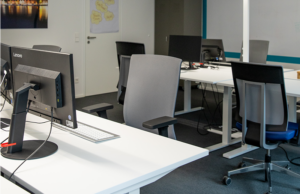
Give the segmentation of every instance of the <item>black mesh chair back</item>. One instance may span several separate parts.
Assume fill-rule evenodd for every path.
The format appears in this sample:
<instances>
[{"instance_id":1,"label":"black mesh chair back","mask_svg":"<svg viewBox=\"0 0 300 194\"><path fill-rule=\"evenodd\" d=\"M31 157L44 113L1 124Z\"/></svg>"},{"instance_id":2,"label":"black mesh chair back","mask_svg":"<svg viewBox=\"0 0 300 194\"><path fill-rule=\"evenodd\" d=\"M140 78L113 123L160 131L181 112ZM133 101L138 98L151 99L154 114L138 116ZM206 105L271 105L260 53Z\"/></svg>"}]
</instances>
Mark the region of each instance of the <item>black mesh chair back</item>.
<instances>
[{"instance_id":1,"label":"black mesh chair back","mask_svg":"<svg viewBox=\"0 0 300 194\"><path fill-rule=\"evenodd\" d=\"M263 141L264 141L262 130L269 131L286 131L288 123L288 109L283 70L282 66L267 65L261 64L238 62L232 62L232 71L236 93L237 107L235 117L236 120L241 123L246 123L247 129L244 135L244 128L243 131L243 136L245 143L256 146L261 147L265 146ZM246 118L246 120L242 119Z\"/></svg>"}]
</instances>

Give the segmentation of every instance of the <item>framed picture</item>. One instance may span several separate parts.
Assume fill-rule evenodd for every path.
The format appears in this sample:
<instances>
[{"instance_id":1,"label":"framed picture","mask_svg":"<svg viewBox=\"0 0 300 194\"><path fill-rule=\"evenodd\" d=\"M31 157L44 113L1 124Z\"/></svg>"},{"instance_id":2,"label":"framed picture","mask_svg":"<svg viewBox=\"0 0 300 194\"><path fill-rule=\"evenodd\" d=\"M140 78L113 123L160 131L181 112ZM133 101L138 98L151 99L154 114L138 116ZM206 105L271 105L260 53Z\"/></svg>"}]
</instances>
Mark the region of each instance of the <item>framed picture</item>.
<instances>
[{"instance_id":1,"label":"framed picture","mask_svg":"<svg viewBox=\"0 0 300 194\"><path fill-rule=\"evenodd\" d=\"M27 29L36 28L48 28L48 0L0 0L1 6L1 29L23 29L29 28Z\"/></svg>"}]
</instances>

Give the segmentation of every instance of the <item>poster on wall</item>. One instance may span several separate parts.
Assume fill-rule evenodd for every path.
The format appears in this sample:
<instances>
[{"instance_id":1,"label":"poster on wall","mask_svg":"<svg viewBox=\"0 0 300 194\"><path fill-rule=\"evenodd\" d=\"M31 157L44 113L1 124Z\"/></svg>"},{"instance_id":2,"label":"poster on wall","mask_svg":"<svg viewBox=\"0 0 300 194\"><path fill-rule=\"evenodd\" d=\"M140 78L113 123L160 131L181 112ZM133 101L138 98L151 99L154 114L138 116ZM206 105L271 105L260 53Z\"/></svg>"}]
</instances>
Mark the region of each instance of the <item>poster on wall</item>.
<instances>
[{"instance_id":1,"label":"poster on wall","mask_svg":"<svg viewBox=\"0 0 300 194\"><path fill-rule=\"evenodd\" d=\"M119 0L90 0L90 32L95 34L102 33L108 33L119 32Z\"/></svg>"},{"instance_id":2,"label":"poster on wall","mask_svg":"<svg viewBox=\"0 0 300 194\"><path fill-rule=\"evenodd\" d=\"M48 0L0 0L1 6L1 29L22 29L43 28L48 28Z\"/></svg>"}]
</instances>

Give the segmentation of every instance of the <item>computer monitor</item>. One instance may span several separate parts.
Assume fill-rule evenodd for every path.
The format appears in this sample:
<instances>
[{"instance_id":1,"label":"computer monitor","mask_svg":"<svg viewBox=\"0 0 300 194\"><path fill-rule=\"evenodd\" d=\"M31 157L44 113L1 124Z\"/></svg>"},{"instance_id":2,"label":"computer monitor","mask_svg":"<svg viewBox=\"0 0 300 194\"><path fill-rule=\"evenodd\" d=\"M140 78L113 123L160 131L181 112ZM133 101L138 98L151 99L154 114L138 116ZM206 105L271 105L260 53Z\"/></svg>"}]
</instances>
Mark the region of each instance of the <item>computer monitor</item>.
<instances>
[{"instance_id":1,"label":"computer monitor","mask_svg":"<svg viewBox=\"0 0 300 194\"><path fill-rule=\"evenodd\" d=\"M1 43L1 78L0 83L4 77L4 79L3 82L1 86L1 96L10 104L14 103L13 102L13 78L11 66L11 47L8 45ZM6 71L6 75L4 75L4 70Z\"/></svg>"},{"instance_id":2,"label":"computer monitor","mask_svg":"<svg viewBox=\"0 0 300 194\"><path fill-rule=\"evenodd\" d=\"M226 62L225 53L222 39L203 39L202 42L202 47L201 51L202 55L202 61L200 62L206 63L210 61Z\"/></svg>"},{"instance_id":3,"label":"computer monitor","mask_svg":"<svg viewBox=\"0 0 300 194\"><path fill-rule=\"evenodd\" d=\"M38 116L51 120L53 118L53 122L54 122L73 128L77 128L77 122L75 104L74 73L73 72L73 55L71 54L37 50L26 48L12 47L11 50L13 54L12 59L12 63L14 90L14 105L8 143L11 144L17 143L15 145L1 150L2 156L12 159L25 159L45 141L34 140L30 141L23 141L26 118L27 111ZM33 159L44 157L53 154L58 149L57 145L51 142L47 142L38 152L30 158ZM26 109L31 101L30 108ZM51 114L53 108L53 117Z\"/></svg>"},{"instance_id":4,"label":"computer monitor","mask_svg":"<svg viewBox=\"0 0 300 194\"><path fill-rule=\"evenodd\" d=\"M144 44L140 43L126 42L121 41L117 41L116 43L117 53L119 67L120 69L120 57L121 55L130 56L134 54L145 54L145 48Z\"/></svg>"},{"instance_id":5,"label":"computer monitor","mask_svg":"<svg viewBox=\"0 0 300 194\"><path fill-rule=\"evenodd\" d=\"M174 57L182 59L182 61L188 61L189 63L189 69L195 69L192 64L195 62L199 62L201 61L201 57L202 37L200 36L194 36L174 35L170 35L169 42L169 50L168 55Z\"/></svg>"}]
</instances>

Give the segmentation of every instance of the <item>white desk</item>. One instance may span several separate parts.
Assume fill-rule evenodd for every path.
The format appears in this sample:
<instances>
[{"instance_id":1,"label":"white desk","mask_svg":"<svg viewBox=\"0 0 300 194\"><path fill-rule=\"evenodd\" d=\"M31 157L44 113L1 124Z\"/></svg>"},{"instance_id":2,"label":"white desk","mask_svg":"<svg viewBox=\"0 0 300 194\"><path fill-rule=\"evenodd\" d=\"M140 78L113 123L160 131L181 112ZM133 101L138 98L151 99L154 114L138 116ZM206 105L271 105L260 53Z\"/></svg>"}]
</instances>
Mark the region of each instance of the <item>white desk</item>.
<instances>
[{"instance_id":1,"label":"white desk","mask_svg":"<svg viewBox=\"0 0 300 194\"><path fill-rule=\"evenodd\" d=\"M27 161L16 173L14 177L16 181L30 190L35 193L90 193L139 194L140 188L157 180L179 167L208 155L208 150L177 141L104 119L78 111L77 114L78 121L84 122L88 124L116 134L120 134L121 138L116 139L96 144L55 128L53 128L52 134L49 140L55 142L59 147L58 151L54 154L48 157L40 159ZM27 123L24 140L35 139L45 139L49 133L50 125L49 123L41 125ZM6 175L10 175L13 170L22 162L20 161L6 159L1 156L1 164L2 170ZM45 120L28 113L27 120L40 122ZM2 117L10 118L11 109L5 109L1 114ZM0 131L1 141L8 136L8 133Z\"/></svg>"},{"instance_id":2,"label":"white desk","mask_svg":"<svg viewBox=\"0 0 300 194\"><path fill-rule=\"evenodd\" d=\"M286 93L288 99L289 105L289 121L293 122L297 122L297 110L296 103L297 97L300 97L300 80L289 79L285 79L285 83ZM223 120L223 135L222 133L223 139L223 144L232 142L231 138L227 138L227 137L231 137L231 126L232 114L232 110L229 106L224 112L224 107L222 112L228 115L228 122L227 122ZM223 154L223 157L230 159L243 154L254 150L258 148L257 147L248 145L242 145L241 147L232 151ZM226 102L224 99L223 104L230 104L230 106L232 102L231 89L234 85L233 80L229 80L227 81L217 83L217 85L224 86L224 90L230 90L230 94L225 92L223 96L227 95ZM228 125L226 128L226 124Z\"/></svg>"},{"instance_id":3,"label":"white desk","mask_svg":"<svg viewBox=\"0 0 300 194\"><path fill-rule=\"evenodd\" d=\"M1 176L1 187L0 191L1 191L0 193L3 194L29 194L28 192L11 182Z\"/></svg>"},{"instance_id":4,"label":"white desk","mask_svg":"<svg viewBox=\"0 0 300 194\"><path fill-rule=\"evenodd\" d=\"M184 82L184 110L182 111L175 112L175 115L179 115L192 112L198 111L204 109L201 107L191 108L191 83L192 81L210 84L216 84L220 82L229 81L227 80L232 80L232 85L233 83L233 79L232 74L231 67L223 66L219 66L219 69L201 68L197 70L182 70L181 72L180 79L185 81ZM295 71L292 69L288 69L284 68L284 72L288 72Z\"/></svg>"},{"instance_id":5,"label":"white desk","mask_svg":"<svg viewBox=\"0 0 300 194\"><path fill-rule=\"evenodd\" d=\"M286 72L284 74L285 79L297 79L297 72L300 71L300 70L294 70L296 71ZM299 80L300 82L300 79Z\"/></svg>"},{"instance_id":6,"label":"white desk","mask_svg":"<svg viewBox=\"0 0 300 194\"><path fill-rule=\"evenodd\" d=\"M184 82L184 110L182 111L175 112L175 115L179 115L187 113L192 112L198 111L203 109L202 107L192 108L191 107L191 83L192 81L211 84L215 84L220 81L224 81L232 79L231 71L231 67L228 67L220 66L219 69L200 68L197 70L182 70L181 72L180 79L185 81Z\"/></svg>"}]
</instances>

